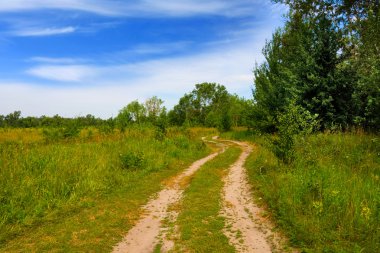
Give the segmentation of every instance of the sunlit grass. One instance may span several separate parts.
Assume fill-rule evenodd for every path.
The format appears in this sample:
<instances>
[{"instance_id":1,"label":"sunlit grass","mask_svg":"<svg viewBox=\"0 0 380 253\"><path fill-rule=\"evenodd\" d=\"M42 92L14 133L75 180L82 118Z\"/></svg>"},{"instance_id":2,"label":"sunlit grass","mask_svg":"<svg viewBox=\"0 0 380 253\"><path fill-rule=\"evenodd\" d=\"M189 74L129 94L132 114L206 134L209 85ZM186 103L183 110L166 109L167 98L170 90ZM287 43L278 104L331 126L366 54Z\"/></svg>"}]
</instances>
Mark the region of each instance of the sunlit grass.
<instances>
[{"instance_id":1,"label":"sunlit grass","mask_svg":"<svg viewBox=\"0 0 380 253\"><path fill-rule=\"evenodd\" d=\"M110 134L103 134L95 130L83 130L79 137L55 142L47 142L41 137L29 142L17 140L0 142L0 246L11 251L23 248L33 251L59 249L84 250L105 248L109 250L112 245L121 238L133 222L133 218L138 215L139 206L147 201L150 195L156 192L162 187L160 182L166 178L174 175L198 158L209 152L205 145L201 142L200 137L211 130L204 132L200 130L169 129L167 139L159 141L154 138L154 130L147 128L131 128L122 133L117 131ZM140 152L145 166L128 170L122 166L121 156L130 152ZM28 134L29 130L17 130L21 132ZM37 133L42 134L37 130L30 130ZM89 136L87 131L93 131Z\"/></svg>"}]
</instances>

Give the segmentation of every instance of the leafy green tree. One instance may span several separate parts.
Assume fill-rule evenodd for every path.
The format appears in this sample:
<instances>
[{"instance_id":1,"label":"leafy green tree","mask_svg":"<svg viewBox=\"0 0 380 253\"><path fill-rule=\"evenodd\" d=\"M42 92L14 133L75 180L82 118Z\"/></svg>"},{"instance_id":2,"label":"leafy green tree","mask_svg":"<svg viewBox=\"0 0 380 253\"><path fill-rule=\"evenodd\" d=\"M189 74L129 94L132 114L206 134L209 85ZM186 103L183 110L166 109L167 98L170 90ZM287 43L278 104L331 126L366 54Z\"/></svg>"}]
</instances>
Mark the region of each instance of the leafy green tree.
<instances>
[{"instance_id":1,"label":"leafy green tree","mask_svg":"<svg viewBox=\"0 0 380 253\"><path fill-rule=\"evenodd\" d=\"M263 51L266 61L255 68L255 84L254 97L255 103L252 117L255 126L264 131L271 132L278 131L278 119L293 100L314 115L318 115L321 129L329 129L338 126L343 129L353 125L357 106L354 96L358 77L357 69L352 64L352 53L349 49L351 45L357 43L357 32L351 28L351 38L348 34L349 29L344 27L345 23L354 23L346 21L349 15L343 11L344 3L332 1L313 1L291 0L275 2L286 2L290 8L288 19L284 28L276 31L273 35L272 40L267 43ZM358 7L357 10L364 14L364 9Z\"/></svg>"},{"instance_id":2,"label":"leafy green tree","mask_svg":"<svg viewBox=\"0 0 380 253\"><path fill-rule=\"evenodd\" d=\"M380 93L379 88L379 61L380 27L379 13L380 5L378 0L340 1L318 0L313 1L297 0L274 0L289 5L289 18L285 30L289 31L290 27L295 27L301 37L310 39L303 44L310 56L295 57L298 62L302 62L301 70L304 75L295 74L303 82L299 102L310 111L319 115L322 129L329 128L338 125L344 128L356 124L367 129L380 129L379 124ZM287 62L280 63L290 69L292 65ZM300 24L309 28L307 30L298 29ZM297 38L294 33L288 33L290 38ZM297 73L297 69L293 69L292 73Z\"/></svg>"},{"instance_id":3,"label":"leafy green tree","mask_svg":"<svg viewBox=\"0 0 380 253\"><path fill-rule=\"evenodd\" d=\"M182 97L181 97L178 104L174 106L174 107L168 114L168 119L170 123L170 124L180 126L184 125L187 120L188 123L189 119L193 118L193 115L192 115L195 110L192 103L192 95L190 94L186 94Z\"/></svg>"},{"instance_id":4,"label":"leafy green tree","mask_svg":"<svg viewBox=\"0 0 380 253\"><path fill-rule=\"evenodd\" d=\"M126 110L128 112L130 120L138 124L140 124L145 121L146 115L146 109L143 104L141 104L136 100L134 101L133 101L127 105Z\"/></svg>"},{"instance_id":5,"label":"leafy green tree","mask_svg":"<svg viewBox=\"0 0 380 253\"><path fill-rule=\"evenodd\" d=\"M251 112L253 104L253 101L242 98L241 98L237 95L235 94L230 96L229 101L230 101L229 108L230 115L231 119L231 123L233 127L243 126L247 126L248 122L248 117Z\"/></svg>"},{"instance_id":6,"label":"leafy green tree","mask_svg":"<svg viewBox=\"0 0 380 253\"><path fill-rule=\"evenodd\" d=\"M356 57L354 57L352 61L354 66L357 70L358 80L355 89L354 97L357 104L357 115L355 119L358 124L366 128L376 130L380 130L380 7L378 6L372 10L364 21L362 21L362 25L360 31L361 42L358 48Z\"/></svg>"},{"instance_id":7,"label":"leafy green tree","mask_svg":"<svg viewBox=\"0 0 380 253\"><path fill-rule=\"evenodd\" d=\"M157 140L158 140L162 141L165 137L167 132L168 122L168 115L165 107L163 107L159 116L155 122L154 124L156 128L155 136Z\"/></svg>"},{"instance_id":8,"label":"leafy green tree","mask_svg":"<svg viewBox=\"0 0 380 253\"><path fill-rule=\"evenodd\" d=\"M5 125L5 117L2 115L0 115L0 127L4 127Z\"/></svg>"},{"instance_id":9,"label":"leafy green tree","mask_svg":"<svg viewBox=\"0 0 380 253\"><path fill-rule=\"evenodd\" d=\"M145 101L145 110L149 121L154 124L159 117L161 113L162 113L164 109L163 105L164 101L160 99L156 96L153 96Z\"/></svg>"},{"instance_id":10,"label":"leafy green tree","mask_svg":"<svg viewBox=\"0 0 380 253\"><path fill-rule=\"evenodd\" d=\"M273 142L273 151L276 156L283 162L287 164L291 163L294 158L294 147L296 136L309 134L316 130L318 126L317 115L312 115L311 113L301 106L296 104L295 101L291 101L283 114L279 115L278 120L278 134L275 138Z\"/></svg>"},{"instance_id":11,"label":"leafy green tree","mask_svg":"<svg viewBox=\"0 0 380 253\"><path fill-rule=\"evenodd\" d=\"M14 112L9 114L5 116L4 121L5 121L5 125L9 127L16 127L20 126L20 121L19 121L21 117L21 111L14 111Z\"/></svg>"},{"instance_id":12,"label":"leafy green tree","mask_svg":"<svg viewBox=\"0 0 380 253\"><path fill-rule=\"evenodd\" d=\"M131 123L132 123L133 118L132 120L131 112L129 110L128 106L127 106L123 108L119 111L119 113L116 118L116 123L119 129L120 128L124 133L125 128Z\"/></svg>"},{"instance_id":13,"label":"leafy green tree","mask_svg":"<svg viewBox=\"0 0 380 253\"><path fill-rule=\"evenodd\" d=\"M169 112L169 119L172 124L181 125L185 124L215 127L222 129L229 129L231 124L230 125L231 118L229 110L230 100L230 96L225 87L215 83L203 83L195 85L195 89L190 93L183 96L180 100L178 105L174 106L173 110Z\"/></svg>"}]
</instances>

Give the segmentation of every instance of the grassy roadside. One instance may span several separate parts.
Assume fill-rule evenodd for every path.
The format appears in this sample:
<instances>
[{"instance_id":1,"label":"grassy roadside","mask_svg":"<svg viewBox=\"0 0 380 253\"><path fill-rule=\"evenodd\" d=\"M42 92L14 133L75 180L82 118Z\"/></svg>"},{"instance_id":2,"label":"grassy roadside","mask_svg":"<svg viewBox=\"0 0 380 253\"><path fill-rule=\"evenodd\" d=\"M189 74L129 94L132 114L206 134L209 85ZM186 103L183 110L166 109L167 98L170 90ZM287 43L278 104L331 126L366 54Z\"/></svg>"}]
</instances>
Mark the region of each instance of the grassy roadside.
<instances>
[{"instance_id":1,"label":"grassy roadside","mask_svg":"<svg viewBox=\"0 0 380 253\"><path fill-rule=\"evenodd\" d=\"M198 129L185 132L177 130L168 131L168 137L163 141L154 140L154 132L148 129L141 131L131 129L123 135L108 137L93 136L92 140L72 140L68 142L43 143L37 142L7 141L0 144L0 182L2 186L0 193L0 251L11 252L26 251L30 252L53 251L76 252L107 252L122 238L139 215L139 207L146 202L151 195L161 189L161 181L176 174L194 161L210 152L200 141L200 137L209 132Z\"/></svg>"},{"instance_id":2,"label":"grassy roadside","mask_svg":"<svg viewBox=\"0 0 380 253\"><path fill-rule=\"evenodd\" d=\"M180 209L181 210L177 221L179 228L180 237L176 243L176 247L175 252L179 251L192 252L234 252L234 248L228 243L228 239L224 235L222 231L224 227L224 219L219 216L221 205L221 192L223 185L222 179L226 174L229 166L237 159L241 152L240 148L234 147L230 147L225 152L203 166L195 175L192 179L189 187L185 190L183 200Z\"/></svg>"},{"instance_id":3,"label":"grassy roadside","mask_svg":"<svg viewBox=\"0 0 380 253\"><path fill-rule=\"evenodd\" d=\"M248 170L250 183L254 186L257 195L261 196L273 214L275 219L289 237L292 244L306 252L377 252L380 247L380 180L380 141L378 136L362 134L339 133L335 134L318 134L309 136L304 139L298 139L295 151L295 161L290 166L279 163L262 138L257 136L246 136L242 133L236 133L229 136L249 140L256 143L260 143L249 158L246 165Z\"/></svg>"}]
</instances>

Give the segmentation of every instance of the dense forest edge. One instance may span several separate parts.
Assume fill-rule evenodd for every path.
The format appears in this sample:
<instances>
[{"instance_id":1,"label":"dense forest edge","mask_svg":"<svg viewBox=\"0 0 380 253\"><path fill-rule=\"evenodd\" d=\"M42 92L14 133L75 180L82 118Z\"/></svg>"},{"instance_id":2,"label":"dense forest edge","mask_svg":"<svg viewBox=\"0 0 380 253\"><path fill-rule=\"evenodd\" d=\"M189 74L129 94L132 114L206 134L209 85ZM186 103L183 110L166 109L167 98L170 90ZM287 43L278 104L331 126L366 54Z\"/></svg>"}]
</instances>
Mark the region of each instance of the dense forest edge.
<instances>
[{"instance_id":1,"label":"dense forest edge","mask_svg":"<svg viewBox=\"0 0 380 253\"><path fill-rule=\"evenodd\" d=\"M276 0L272 2L286 4L289 9L284 27L278 28L263 48L265 62L256 64L253 72L254 86L248 99L229 93L224 85L208 82L196 84L193 90L183 95L171 110L164 107L164 101L155 96L143 102L133 101L121 109L115 118L103 119L90 115L68 118L59 116L23 117L20 110L0 116L0 204L0 249L17 251L20 244L31 250L54 250L64 245L69 250L107 250L118 241L139 214L136 209L161 187L156 183L174 175L187 164L211 152L199 138L220 133L222 138L244 140L255 144L254 151L246 163L250 181L258 201L268 208L268 214L288 237L291 245L308 252L376 252L380 247L380 182L380 8L379 1ZM70 231L82 231L84 227L87 232L73 237ZM126 217L120 210L126 211L130 216ZM115 206L108 204L110 198ZM111 210L102 214L103 209Z\"/></svg>"}]
</instances>

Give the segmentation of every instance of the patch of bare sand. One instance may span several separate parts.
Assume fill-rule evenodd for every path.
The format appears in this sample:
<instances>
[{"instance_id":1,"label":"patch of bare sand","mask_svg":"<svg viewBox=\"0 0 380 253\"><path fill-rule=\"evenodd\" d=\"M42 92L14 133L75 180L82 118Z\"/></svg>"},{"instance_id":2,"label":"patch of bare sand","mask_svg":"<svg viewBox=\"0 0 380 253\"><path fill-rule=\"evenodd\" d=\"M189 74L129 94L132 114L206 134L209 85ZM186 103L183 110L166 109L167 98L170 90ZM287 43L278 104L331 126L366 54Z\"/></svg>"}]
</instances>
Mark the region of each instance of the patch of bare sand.
<instances>
[{"instance_id":1,"label":"patch of bare sand","mask_svg":"<svg viewBox=\"0 0 380 253\"><path fill-rule=\"evenodd\" d=\"M137 252L135 253L153 252L157 244L161 243L162 245L161 251L165 252L170 250L175 245L166 236L167 230L168 229L162 226L162 222L168 219L173 223L178 215L177 211L169 210L168 207L177 204L182 197L183 189L183 182L193 175L202 165L216 157L219 154L225 150L221 150L195 162L187 169L171 181L166 187L166 188L159 192L157 196L148 202L143 208L145 214L127 234L120 243L115 246L113 250L114 253L125 252L132 253Z\"/></svg>"},{"instance_id":2,"label":"patch of bare sand","mask_svg":"<svg viewBox=\"0 0 380 253\"><path fill-rule=\"evenodd\" d=\"M226 218L226 226L224 230L225 235L228 237L230 244L235 246L237 252L255 253L282 252L281 244L283 246L282 238L277 233L273 232L273 225L262 217L264 211L254 203L248 182L246 171L244 167L245 162L252 150L252 147L245 143L233 141L229 141L241 146L243 152L235 163L230 167L229 172L225 180L225 185L222 192L223 204L221 215Z\"/></svg>"}]
</instances>

